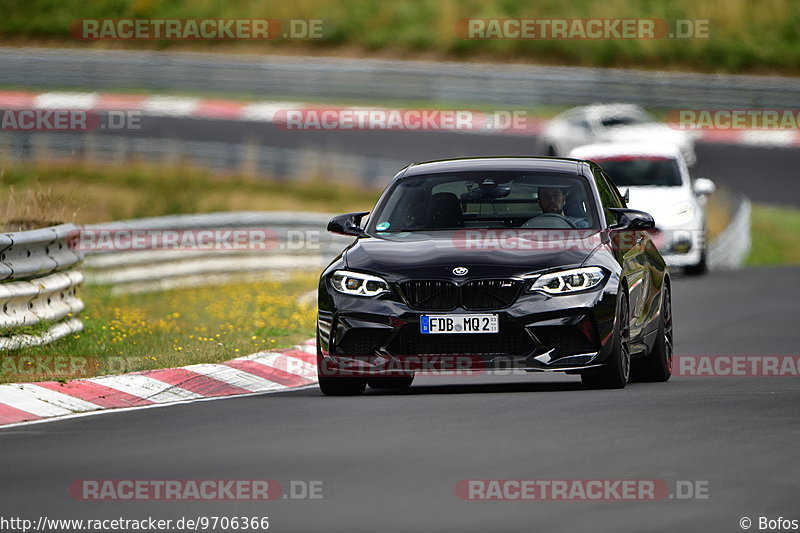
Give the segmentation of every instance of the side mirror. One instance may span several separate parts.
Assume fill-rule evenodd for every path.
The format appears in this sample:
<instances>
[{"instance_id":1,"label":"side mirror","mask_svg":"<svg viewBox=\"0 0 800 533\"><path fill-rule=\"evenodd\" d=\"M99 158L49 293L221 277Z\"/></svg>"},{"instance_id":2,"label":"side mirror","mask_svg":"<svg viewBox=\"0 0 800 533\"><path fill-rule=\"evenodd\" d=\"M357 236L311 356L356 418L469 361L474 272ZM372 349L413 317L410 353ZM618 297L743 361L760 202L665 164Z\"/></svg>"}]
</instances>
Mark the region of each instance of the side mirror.
<instances>
[{"instance_id":1,"label":"side mirror","mask_svg":"<svg viewBox=\"0 0 800 533\"><path fill-rule=\"evenodd\" d=\"M333 233L352 236L361 236L365 234L364 230L360 226L362 218L370 212L356 212L339 215L330 220L327 227L327 231Z\"/></svg>"},{"instance_id":2,"label":"side mirror","mask_svg":"<svg viewBox=\"0 0 800 533\"><path fill-rule=\"evenodd\" d=\"M631 209L615 208L609 208L615 215L618 223L611 228L614 229L619 229L642 230L653 229L655 226L655 222L652 216L648 213L641 211Z\"/></svg>"},{"instance_id":3,"label":"side mirror","mask_svg":"<svg viewBox=\"0 0 800 533\"><path fill-rule=\"evenodd\" d=\"M716 191L716 186L712 180L705 178L697 178L693 183L693 192L698 196L707 196L712 194Z\"/></svg>"}]
</instances>

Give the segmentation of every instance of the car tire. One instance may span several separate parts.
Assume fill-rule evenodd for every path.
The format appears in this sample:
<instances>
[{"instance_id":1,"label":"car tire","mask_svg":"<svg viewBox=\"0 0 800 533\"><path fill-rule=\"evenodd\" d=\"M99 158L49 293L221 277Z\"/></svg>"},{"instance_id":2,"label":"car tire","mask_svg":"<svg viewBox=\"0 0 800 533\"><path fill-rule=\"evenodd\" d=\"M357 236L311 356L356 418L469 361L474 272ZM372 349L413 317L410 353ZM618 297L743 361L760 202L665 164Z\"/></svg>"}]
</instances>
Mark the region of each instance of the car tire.
<instances>
[{"instance_id":1,"label":"car tire","mask_svg":"<svg viewBox=\"0 0 800 533\"><path fill-rule=\"evenodd\" d=\"M365 390L367 382L367 378L355 377L342 377L318 376L318 384L322 393L327 396L353 396L362 394Z\"/></svg>"},{"instance_id":2,"label":"car tire","mask_svg":"<svg viewBox=\"0 0 800 533\"><path fill-rule=\"evenodd\" d=\"M377 389L406 389L410 387L414 379L414 374L401 376L382 376L369 378L367 383L370 388Z\"/></svg>"},{"instance_id":3,"label":"car tire","mask_svg":"<svg viewBox=\"0 0 800 533\"><path fill-rule=\"evenodd\" d=\"M322 375L322 368L324 368L324 364L320 346L319 332L317 334L317 371L318 385L321 392L326 396L353 396L362 394L365 390L367 383L367 377Z\"/></svg>"},{"instance_id":4,"label":"car tire","mask_svg":"<svg viewBox=\"0 0 800 533\"><path fill-rule=\"evenodd\" d=\"M684 274L692 276L698 276L706 274L708 270L707 261L707 252L705 248L701 251L701 257L699 262L697 264L685 267L684 268Z\"/></svg>"},{"instance_id":5,"label":"car tire","mask_svg":"<svg viewBox=\"0 0 800 533\"><path fill-rule=\"evenodd\" d=\"M626 294L621 293L618 299L616 319L612 350L602 367L581 372L581 378L585 387L591 389L620 389L626 386L630 377L631 362L630 347L630 328L628 299Z\"/></svg>"},{"instance_id":6,"label":"car tire","mask_svg":"<svg viewBox=\"0 0 800 533\"><path fill-rule=\"evenodd\" d=\"M665 285L662 299L657 336L653 347L645 358L634 362L632 380L642 382L667 382L671 376L673 360L673 326L671 302L671 292L669 286Z\"/></svg>"},{"instance_id":7,"label":"car tire","mask_svg":"<svg viewBox=\"0 0 800 533\"><path fill-rule=\"evenodd\" d=\"M708 270L707 259L707 246L704 236L703 241L703 245L698 263L688 266L683 269L684 274L692 276L698 276L706 274ZM703 234L707 235L706 231L707 230L703 229Z\"/></svg>"}]
</instances>

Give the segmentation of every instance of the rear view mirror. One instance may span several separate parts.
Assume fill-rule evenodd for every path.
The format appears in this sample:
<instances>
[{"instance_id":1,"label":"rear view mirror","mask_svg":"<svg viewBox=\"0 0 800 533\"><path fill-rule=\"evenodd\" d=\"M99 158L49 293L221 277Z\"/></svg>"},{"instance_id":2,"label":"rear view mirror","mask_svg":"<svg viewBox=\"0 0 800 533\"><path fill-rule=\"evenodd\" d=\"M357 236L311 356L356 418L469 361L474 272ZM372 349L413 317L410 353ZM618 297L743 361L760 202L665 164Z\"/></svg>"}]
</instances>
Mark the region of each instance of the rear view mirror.
<instances>
[{"instance_id":1,"label":"rear view mirror","mask_svg":"<svg viewBox=\"0 0 800 533\"><path fill-rule=\"evenodd\" d=\"M327 231L333 233L352 236L361 236L365 234L364 230L360 226L362 218L370 212L356 212L339 215L330 220L327 227Z\"/></svg>"},{"instance_id":2,"label":"rear view mirror","mask_svg":"<svg viewBox=\"0 0 800 533\"><path fill-rule=\"evenodd\" d=\"M716 191L716 186L712 180L705 178L699 178L694 181L693 186L693 190L696 195L701 196L707 196L712 194Z\"/></svg>"},{"instance_id":3,"label":"rear view mirror","mask_svg":"<svg viewBox=\"0 0 800 533\"><path fill-rule=\"evenodd\" d=\"M611 229L619 229L642 230L651 229L655 227L655 223L653 217L648 213L641 211L631 209L613 208L609 209L614 213L618 223Z\"/></svg>"}]
</instances>

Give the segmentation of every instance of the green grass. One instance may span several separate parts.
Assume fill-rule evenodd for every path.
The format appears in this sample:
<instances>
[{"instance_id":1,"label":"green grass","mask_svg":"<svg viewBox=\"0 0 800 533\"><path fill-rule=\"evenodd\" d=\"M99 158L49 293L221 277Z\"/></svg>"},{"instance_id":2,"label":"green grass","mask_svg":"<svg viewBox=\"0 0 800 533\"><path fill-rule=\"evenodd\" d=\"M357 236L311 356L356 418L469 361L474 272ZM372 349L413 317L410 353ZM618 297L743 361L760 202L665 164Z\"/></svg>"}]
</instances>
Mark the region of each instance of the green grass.
<instances>
[{"instance_id":1,"label":"green grass","mask_svg":"<svg viewBox=\"0 0 800 533\"><path fill-rule=\"evenodd\" d=\"M782 207L754 204L752 208L752 248L746 264L751 266L762 265L800 265L800 209L787 207Z\"/></svg>"},{"instance_id":2,"label":"green grass","mask_svg":"<svg viewBox=\"0 0 800 533\"><path fill-rule=\"evenodd\" d=\"M695 0L609 0L601 3L594 0L487 0L395 0L388 2L381 0L297 0L288 3L256 2L249 0L146 0L131 2L120 0L44 0L21 2L3 1L0 37L11 43L106 48L182 49L266 53L309 53L319 55L345 55L443 59L492 60L613 67L644 67L707 71L764 73L773 72L800 74L800 3L793 0L708 0L700 3ZM324 19L325 39L222 42L125 41L93 43L73 40L68 29L71 21L82 18L223 18ZM466 40L455 33L456 22L466 18L596 18L702 19L711 21L710 38L685 40Z\"/></svg>"},{"instance_id":3,"label":"green grass","mask_svg":"<svg viewBox=\"0 0 800 533\"><path fill-rule=\"evenodd\" d=\"M197 287L156 293L112 295L108 287L89 286L82 289L81 296L87 307L81 318L85 326L84 331L66 337L48 345L26 348L0 356L0 382L24 381L26 376L13 373L28 356L38 359L49 357L81 359L92 363L87 375L99 375L222 361L259 351L291 346L313 337L316 305L299 303L298 298L316 287L316 274L298 272L287 280L230 284L223 287ZM49 376L33 375L31 380L46 380Z\"/></svg>"}]
</instances>

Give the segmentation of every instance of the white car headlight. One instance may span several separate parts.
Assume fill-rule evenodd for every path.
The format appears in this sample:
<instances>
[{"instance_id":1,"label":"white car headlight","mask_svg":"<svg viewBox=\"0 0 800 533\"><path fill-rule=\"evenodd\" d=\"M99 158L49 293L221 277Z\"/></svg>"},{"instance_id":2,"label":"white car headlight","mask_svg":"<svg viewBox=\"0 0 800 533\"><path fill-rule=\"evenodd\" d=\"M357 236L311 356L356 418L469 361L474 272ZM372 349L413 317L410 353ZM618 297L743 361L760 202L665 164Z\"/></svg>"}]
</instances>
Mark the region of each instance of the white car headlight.
<instances>
[{"instance_id":1,"label":"white car headlight","mask_svg":"<svg viewBox=\"0 0 800 533\"><path fill-rule=\"evenodd\" d=\"M533 282L528 290L529 292L538 291L542 291L549 294L565 294L588 290L595 288L602 283L605 277L603 269L596 267L583 267L540 275Z\"/></svg>"},{"instance_id":2,"label":"white car headlight","mask_svg":"<svg viewBox=\"0 0 800 533\"><path fill-rule=\"evenodd\" d=\"M336 270L331 277L331 281L334 288L339 292L350 295L373 297L389 291L389 285L385 280L379 277L362 273L340 270Z\"/></svg>"}]
</instances>

